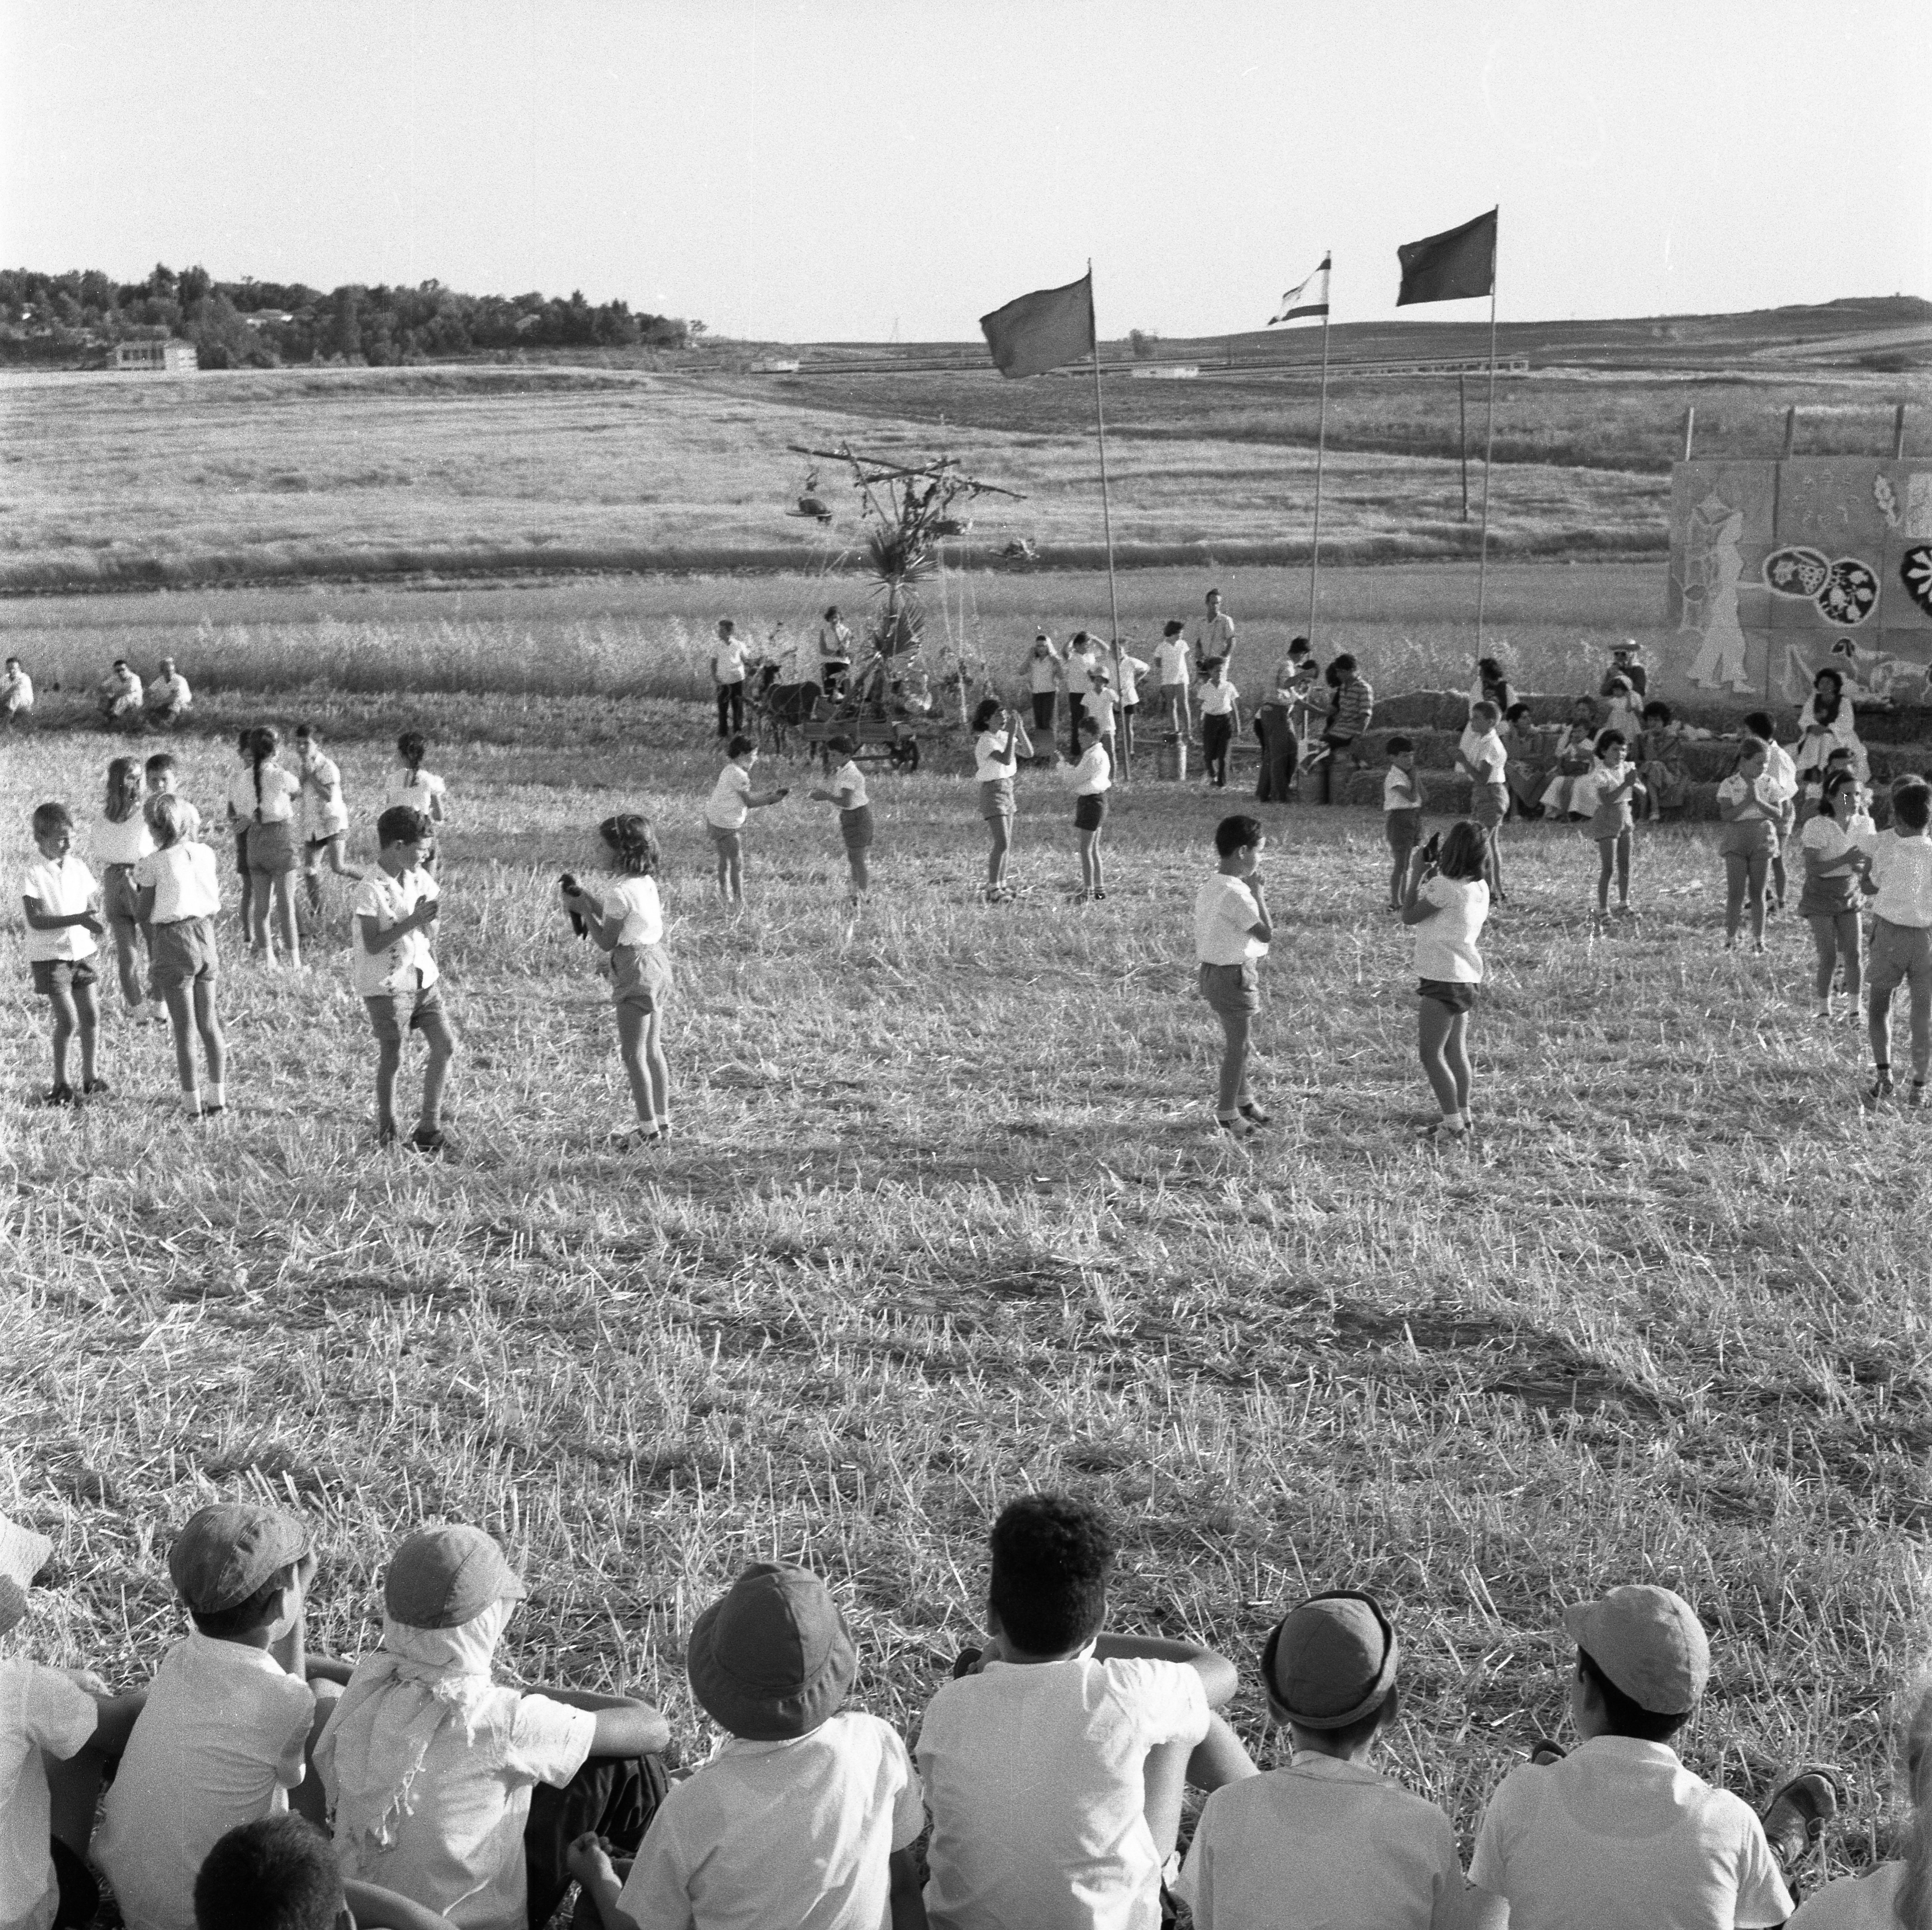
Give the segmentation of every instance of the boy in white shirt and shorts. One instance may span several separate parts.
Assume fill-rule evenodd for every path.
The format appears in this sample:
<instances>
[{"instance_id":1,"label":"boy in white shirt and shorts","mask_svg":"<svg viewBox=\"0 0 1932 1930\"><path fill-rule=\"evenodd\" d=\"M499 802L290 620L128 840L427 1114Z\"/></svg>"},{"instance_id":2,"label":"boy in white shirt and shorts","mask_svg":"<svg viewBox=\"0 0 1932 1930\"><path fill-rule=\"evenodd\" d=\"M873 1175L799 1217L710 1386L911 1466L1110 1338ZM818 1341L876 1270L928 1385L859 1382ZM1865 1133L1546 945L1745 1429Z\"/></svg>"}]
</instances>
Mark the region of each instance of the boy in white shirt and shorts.
<instances>
[{"instance_id":1,"label":"boy in white shirt and shorts","mask_svg":"<svg viewBox=\"0 0 1932 1930\"><path fill-rule=\"evenodd\" d=\"M761 793L753 789L751 774L759 755L754 741L741 733L728 740L728 758L706 805L706 823L716 853L716 877L721 896L729 906L742 907L743 901L742 866L744 829L752 809L764 808L784 799L789 787L780 786Z\"/></svg>"},{"instance_id":2,"label":"boy in white shirt and shorts","mask_svg":"<svg viewBox=\"0 0 1932 1930\"><path fill-rule=\"evenodd\" d=\"M1225 1035L1215 1114L1218 1128L1237 1137L1246 1137L1270 1119L1249 1092L1246 1074L1252 1020L1259 1008L1257 965L1268 952L1273 932L1258 862L1266 838L1258 820L1236 814L1222 819L1215 832L1217 870L1198 887L1195 910L1198 990L1218 1017Z\"/></svg>"},{"instance_id":3,"label":"boy in white shirt and shorts","mask_svg":"<svg viewBox=\"0 0 1932 1930\"><path fill-rule=\"evenodd\" d=\"M72 854L73 819L65 805L50 800L34 809L31 823L39 859L23 874L22 890L28 933L26 952L34 990L49 1000L52 1012L52 1084L43 1103L52 1106L73 1105L80 1098L106 1094L108 1085L98 1076L96 1056L98 1014L94 960L104 926L100 891L86 864ZM82 1077L79 1095L68 1080L70 1044L79 1033Z\"/></svg>"}]
</instances>

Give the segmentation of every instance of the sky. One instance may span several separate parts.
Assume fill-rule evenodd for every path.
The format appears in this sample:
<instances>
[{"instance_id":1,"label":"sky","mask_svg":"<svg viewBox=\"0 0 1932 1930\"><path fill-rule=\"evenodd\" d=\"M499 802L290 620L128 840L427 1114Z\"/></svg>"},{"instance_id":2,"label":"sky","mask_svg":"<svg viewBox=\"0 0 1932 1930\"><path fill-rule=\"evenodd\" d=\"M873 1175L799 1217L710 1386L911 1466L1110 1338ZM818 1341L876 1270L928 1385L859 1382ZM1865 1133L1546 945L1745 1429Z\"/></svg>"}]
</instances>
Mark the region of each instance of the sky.
<instances>
[{"instance_id":1,"label":"sky","mask_svg":"<svg viewBox=\"0 0 1932 1930\"><path fill-rule=\"evenodd\" d=\"M1186 336L1253 328L1331 247L1336 321L1393 314L1397 246L1501 205L1498 304L1504 320L1714 312L1902 292L1932 298L1932 118L1924 106L1921 0L0 0L0 261L37 268L102 268L121 280L200 262L220 279L443 283L472 293L569 292L706 322L714 334L768 340L972 339L981 313L1094 267L1100 332ZM1407 316L1476 319L1486 305L1458 301Z\"/></svg>"}]
</instances>

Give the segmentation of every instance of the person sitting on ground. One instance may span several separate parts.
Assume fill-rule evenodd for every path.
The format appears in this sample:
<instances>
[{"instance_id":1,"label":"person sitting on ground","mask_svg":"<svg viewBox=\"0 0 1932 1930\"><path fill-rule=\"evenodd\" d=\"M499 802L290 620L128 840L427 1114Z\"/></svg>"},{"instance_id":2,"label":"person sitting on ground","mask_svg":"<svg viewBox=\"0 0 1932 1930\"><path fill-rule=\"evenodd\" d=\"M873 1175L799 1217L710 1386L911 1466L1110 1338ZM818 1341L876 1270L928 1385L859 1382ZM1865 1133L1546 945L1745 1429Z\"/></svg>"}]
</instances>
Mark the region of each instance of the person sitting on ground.
<instances>
[{"instance_id":1,"label":"person sitting on ground","mask_svg":"<svg viewBox=\"0 0 1932 1930\"><path fill-rule=\"evenodd\" d=\"M124 659L116 659L109 675L95 687L96 706L102 718L111 724L138 724L143 714L143 687L141 680Z\"/></svg>"},{"instance_id":2,"label":"person sitting on ground","mask_svg":"<svg viewBox=\"0 0 1932 1930\"><path fill-rule=\"evenodd\" d=\"M1636 755L1638 771L1646 790L1647 814L1660 819L1682 813L1690 802L1690 785L1683 760L1683 747L1690 737L1690 727L1676 721L1670 706L1658 700L1645 703Z\"/></svg>"},{"instance_id":3,"label":"person sitting on ground","mask_svg":"<svg viewBox=\"0 0 1932 1930\"><path fill-rule=\"evenodd\" d=\"M17 657L8 656L4 659L4 670L0 672L0 727L30 723L34 702L34 683Z\"/></svg>"},{"instance_id":4,"label":"person sitting on ground","mask_svg":"<svg viewBox=\"0 0 1932 1930\"><path fill-rule=\"evenodd\" d=\"M456 1930L447 1919L380 1887L342 1879L328 1836L301 1815L268 1816L230 1830L212 1848L195 1880L194 1930Z\"/></svg>"},{"instance_id":5,"label":"person sitting on ground","mask_svg":"<svg viewBox=\"0 0 1932 1930\"><path fill-rule=\"evenodd\" d=\"M1154 1930L1162 1875L1176 1842L1184 1782L1210 1790L1257 1773L1238 1740L1213 1710L1231 1698L1238 1683L1234 1665L1214 1652L1174 1641L1103 1633L1117 1542L1099 1510L1066 1495L1026 1494L1006 1506L992 1530L987 1644L962 1656L957 1679L940 1687L926 1710L916 1754L932 1821L925 1905L934 1930Z\"/></svg>"},{"instance_id":6,"label":"person sitting on ground","mask_svg":"<svg viewBox=\"0 0 1932 1930\"><path fill-rule=\"evenodd\" d=\"M1449 1930L1449 1926L1502 1926L1507 1914L1502 1901L1467 1884L1450 1821L1441 1809L1369 1766L1379 1737L1395 1721L1400 1706L1396 1633L1380 1604L1366 1593L1340 1590L1312 1596L1276 1625L1260 1653L1260 1671L1270 1718L1290 1734L1292 1752L1286 1766L1220 1788L1207 1797L1176 1890L1198 1930L1244 1930L1274 1924L1321 1925L1322 1930Z\"/></svg>"},{"instance_id":7,"label":"person sitting on ground","mask_svg":"<svg viewBox=\"0 0 1932 1930\"><path fill-rule=\"evenodd\" d=\"M1708 1640L1692 1607L1673 1590L1640 1584L1565 1611L1564 1626L1578 1645L1568 1703L1580 1743L1568 1754L1548 1743L1504 1779L1484 1811L1472 1862L1472 1881L1508 1900L1510 1930L1747 1930L1784 1924L1793 1908L1780 1863L1801 1861L1820 1825L1838 1807L1829 1772L1802 1770L1777 1791L1762 1823L1742 1800L1686 1770L1670 1742L1694 1716L1710 1674Z\"/></svg>"},{"instance_id":8,"label":"person sitting on ground","mask_svg":"<svg viewBox=\"0 0 1932 1930\"><path fill-rule=\"evenodd\" d=\"M492 1659L524 1587L496 1542L475 1527L452 1525L418 1530L399 1545L386 1571L382 1644L358 1661L316 1750L316 1764L333 1812L335 1848L344 1877L379 1884L448 1917L462 1930L518 1930L548 1923L572 1881L565 1863L568 1845L588 1830L627 1854L634 1852L668 1785L660 1756L669 1740L669 1727L654 1707L634 1698L544 1687L528 1693L494 1683Z\"/></svg>"},{"instance_id":9,"label":"person sitting on ground","mask_svg":"<svg viewBox=\"0 0 1932 1930\"><path fill-rule=\"evenodd\" d=\"M622 1884L609 1854L592 1834L572 1843L568 1862L606 1930L645 1930L677 1924L696 1930L806 1923L826 1930L908 1930L925 1923L914 1848L926 1824L921 1784L898 1733L875 1716L843 1708L857 1671L857 1653L826 1583L806 1569L753 1563L695 1623L686 1653L686 1669L694 1698L726 1737L707 1764L670 1791Z\"/></svg>"},{"instance_id":10,"label":"person sitting on ground","mask_svg":"<svg viewBox=\"0 0 1932 1930\"><path fill-rule=\"evenodd\" d=\"M217 1503L197 1512L175 1539L168 1572L194 1626L162 1659L104 1805L94 1852L130 1930L194 1930L194 1882L208 1851L233 1827L288 1809L292 1791L314 1821L321 1821L320 1800L306 1773L313 1738L321 1726L314 1677L328 1683L320 1707L346 1670L306 1654L304 1603L316 1566L306 1524L290 1514L249 1503Z\"/></svg>"},{"instance_id":11,"label":"person sitting on ground","mask_svg":"<svg viewBox=\"0 0 1932 1930\"><path fill-rule=\"evenodd\" d=\"M162 658L158 676L147 686L146 701L149 721L159 725L171 725L179 721L192 704L192 694L187 680L179 673L172 657Z\"/></svg>"}]
</instances>

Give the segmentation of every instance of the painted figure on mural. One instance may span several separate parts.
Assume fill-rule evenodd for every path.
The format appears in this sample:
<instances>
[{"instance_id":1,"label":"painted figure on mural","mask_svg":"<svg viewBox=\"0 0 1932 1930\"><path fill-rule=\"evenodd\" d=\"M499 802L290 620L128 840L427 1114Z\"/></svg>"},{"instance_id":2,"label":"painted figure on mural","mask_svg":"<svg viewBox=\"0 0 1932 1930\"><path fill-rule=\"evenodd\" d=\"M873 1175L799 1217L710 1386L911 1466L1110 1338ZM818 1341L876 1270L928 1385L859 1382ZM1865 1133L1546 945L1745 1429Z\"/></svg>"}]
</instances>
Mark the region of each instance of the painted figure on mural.
<instances>
[{"instance_id":1,"label":"painted figure on mural","mask_svg":"<svg viewBox=\"0 0 1932 1930\"><path fill-rule=\"evenodd\" d=\"M1738 590L1744 568L1740 545L1744 517L1713 496L1700 505L1692 527L1692 552L1687 561L1682 630L1701 636L1701 646L1688 673L1691 682L1708 689L1727 685L1735 692L1754 689L1746 673L1746 640L1738 612Z\"/></svg>"}]
</instances>

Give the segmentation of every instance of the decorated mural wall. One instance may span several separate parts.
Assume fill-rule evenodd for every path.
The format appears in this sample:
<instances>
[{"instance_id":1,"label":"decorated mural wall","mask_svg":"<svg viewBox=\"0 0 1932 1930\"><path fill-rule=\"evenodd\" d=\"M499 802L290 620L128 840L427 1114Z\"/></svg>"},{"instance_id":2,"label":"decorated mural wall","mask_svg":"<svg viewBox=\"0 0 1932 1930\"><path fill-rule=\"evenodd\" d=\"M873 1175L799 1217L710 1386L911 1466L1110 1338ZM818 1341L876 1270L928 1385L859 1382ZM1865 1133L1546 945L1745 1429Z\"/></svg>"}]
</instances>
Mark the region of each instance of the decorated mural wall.
<instances>
[{"instance_id":1,"label":"decorated mural wall","mask_svg":"<svg viewBox=\"0 0 1932 1930\"><path fill-rule=\"evenodd\" d=\"M1802 702L1818 668L1828 662L1845 675L1848 696L1916 705L1932 703L1932 457L1787 457L1781 459L1688 460L1674 465L1666 637L1652 674L1657 691L1681 698L1731 697L1742 707Z\"/></svg>"}]
</instances>

